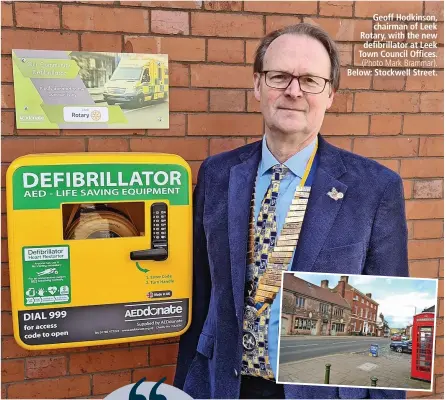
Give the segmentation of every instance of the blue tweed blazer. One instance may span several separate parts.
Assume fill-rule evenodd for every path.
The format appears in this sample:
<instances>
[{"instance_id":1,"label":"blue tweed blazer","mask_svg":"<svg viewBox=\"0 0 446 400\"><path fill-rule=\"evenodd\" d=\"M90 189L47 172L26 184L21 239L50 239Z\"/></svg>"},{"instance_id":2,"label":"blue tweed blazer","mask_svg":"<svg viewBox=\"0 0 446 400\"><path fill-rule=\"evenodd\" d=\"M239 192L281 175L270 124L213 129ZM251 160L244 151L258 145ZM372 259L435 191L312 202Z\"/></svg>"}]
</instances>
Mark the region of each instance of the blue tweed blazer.
<instances>
[{"instance_id":1,"label":"blue tweed blazer","mask_svg":"<svg viewBox=\"0 0 446 400\"><path fill-rule=\"evenodd\" d=\"M261 155L261 141L237 149L210 157L204 161L200 169L194 196L194 261L192 326L181 338L176 374L174 384L195 398L239 398L242 351L242 329L246 259L251 196ZM408 276L407 235L402 180L396 173L373 161L332 146L319 135L319 159L299 242L292 264L292 270L332 273L398 276ZM373 389L285 385L285 396L290 399L315 398L331 399L344 398L405 398L405 391ZM333 187L345 195L337 201L326 195Z\"/></svg>"}]
</instances>

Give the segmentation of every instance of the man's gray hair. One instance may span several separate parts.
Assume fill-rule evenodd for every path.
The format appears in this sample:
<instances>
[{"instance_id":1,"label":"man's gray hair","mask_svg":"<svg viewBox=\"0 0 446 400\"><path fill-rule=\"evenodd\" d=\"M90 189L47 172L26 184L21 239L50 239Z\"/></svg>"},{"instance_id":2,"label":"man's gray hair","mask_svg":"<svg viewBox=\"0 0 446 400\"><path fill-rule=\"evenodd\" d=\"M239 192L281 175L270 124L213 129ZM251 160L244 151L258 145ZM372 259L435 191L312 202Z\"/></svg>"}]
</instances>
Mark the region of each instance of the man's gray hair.
<instances>
[{"instance_id":1,"label":"man's gray hair","mask_svg":"<svg viewBox=\"0 0 446 400\"><path fill-rule=\"evenodd\" d=\"M331 65L330 79L332 87L335 91L338 90L340 81L340 63L339 54L335 42L330 37L326 31L319 27L308 23L300 23L294 25L288 26L270 33L263 38L256 51L254 65L254 72L259 73L263 71L263 62L265 54L270 44L277 38L285 34L292 34L306 36L318 40L324 47L327 51L330 59Z\"/></svg>"}]
</instances>

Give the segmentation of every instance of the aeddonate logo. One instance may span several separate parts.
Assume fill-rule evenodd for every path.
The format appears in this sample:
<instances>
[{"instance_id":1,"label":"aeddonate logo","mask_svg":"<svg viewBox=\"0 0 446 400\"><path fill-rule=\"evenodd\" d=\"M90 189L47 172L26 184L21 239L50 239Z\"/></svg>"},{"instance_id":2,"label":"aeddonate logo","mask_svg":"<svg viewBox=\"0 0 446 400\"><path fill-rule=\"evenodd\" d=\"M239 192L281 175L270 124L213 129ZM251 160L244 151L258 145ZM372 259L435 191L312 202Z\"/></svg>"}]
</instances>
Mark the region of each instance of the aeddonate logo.
<instances>
[{"instance_id":1,"label":"aeddonate logo","mask_svg":"<svg viewBox=\"0 0 446 400\"><path fill-rule=\"evenodd\" d=\"M106 396L104 400L193 400L190 396L181 390L170 385L162 383L167 379L164 377L157 382L145 382L146 377L141 379L136 383L127 385L118 389Z\"/></svg>"}]
</instances>

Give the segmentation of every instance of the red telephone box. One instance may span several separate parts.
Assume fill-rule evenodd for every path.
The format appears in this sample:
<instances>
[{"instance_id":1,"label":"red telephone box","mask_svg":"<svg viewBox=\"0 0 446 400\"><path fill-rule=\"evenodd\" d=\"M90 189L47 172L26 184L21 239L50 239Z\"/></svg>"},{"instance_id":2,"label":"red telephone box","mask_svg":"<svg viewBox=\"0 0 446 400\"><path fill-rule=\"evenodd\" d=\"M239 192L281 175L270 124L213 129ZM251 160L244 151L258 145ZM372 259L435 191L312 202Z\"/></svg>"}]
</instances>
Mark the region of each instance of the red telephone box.
<instances>
[{"instance_id":1,"label":"red telephone box","mask_svg":"<svg viewBox=\"0 0 446 400\"><path fill-rule=\"evenodd\" d=\"M434 327L435 317L435 313L425 312L414 316L413 320L412 337L412 351L411 374L411 378L414 378L431 382L431 378L433 355Z\"/></svg>"}]
</instances>

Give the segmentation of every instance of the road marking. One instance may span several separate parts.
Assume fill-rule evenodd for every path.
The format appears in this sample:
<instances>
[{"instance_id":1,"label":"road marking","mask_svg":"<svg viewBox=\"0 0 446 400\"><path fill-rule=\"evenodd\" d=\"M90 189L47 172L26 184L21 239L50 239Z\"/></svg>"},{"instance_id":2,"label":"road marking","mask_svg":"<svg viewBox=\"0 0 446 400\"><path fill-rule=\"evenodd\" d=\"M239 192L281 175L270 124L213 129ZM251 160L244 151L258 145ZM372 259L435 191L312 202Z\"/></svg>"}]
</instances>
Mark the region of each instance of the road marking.
<instances>
[{"instance_id":1,"label":"road marking","mask_svg":"<svg viewBox=\"0 0 446 400\"><path fill-rule=\"evenodd\" d=\"M328 344L335 344L350 343L354 343L358 341L346 341L342 342L336 341L337 342L327 343Z\"/></svg>"},{"instance_id":2,"label":"road marking","mask_svg":"<svg viewBox=\"0 0 446 400\"><path fill-rule=\"evenodd\" d=\"M281 348L294 347L292 348L297 347L301 347L312 346L316 346L319 344L306 344L304 345L285 346L281 346Z\"/></svg>"}]
</instances>

